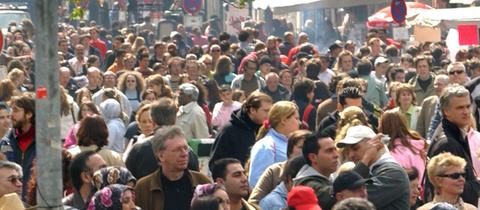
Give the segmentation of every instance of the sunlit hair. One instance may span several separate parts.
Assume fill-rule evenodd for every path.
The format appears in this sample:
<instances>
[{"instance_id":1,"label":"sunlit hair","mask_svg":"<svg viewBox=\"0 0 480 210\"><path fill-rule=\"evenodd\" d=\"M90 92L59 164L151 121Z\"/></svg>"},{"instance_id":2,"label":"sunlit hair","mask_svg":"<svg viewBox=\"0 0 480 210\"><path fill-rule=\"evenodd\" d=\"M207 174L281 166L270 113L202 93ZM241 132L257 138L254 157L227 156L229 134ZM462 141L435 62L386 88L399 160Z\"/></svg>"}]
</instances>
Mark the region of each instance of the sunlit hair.
<instances>
[{"instance_id":1,"label":"sunlit hair","mask_svg":"<svg viewBox=\"0 0 480 210\"><path fill-rule=\"evenodd\" d=\"M136 81L136 90L138 93L139 95L145 88L145 83L141 73L133 71L129 71L124 73L119 77L118 88L120 91L125 92L127 89L127 84L126 86L128 76L134 76Z\"/></svg>"},{"instance_id":2,"label":"sunlit hair","mask_svg":"<svg viewBox=\"0 0 480 210\"><path fill-rule=\"evenodd\" d=\"M280 101L276 103L275 103L270 110L268 116L268 121L269 127L266 127L266 124L262 125L257 136L257 140L258 140L264 137L270 128L272 128L276 129L280 124L282 120L287 119L291 117L296 113L298 113L298 108L296 104L292 102L288 101Z\"/></svg>"},{"instance_id":3,"label":"sunlit hair","mask_svg":"<svg viewBox=\"0 0 480 210\"><path fill-rule=\"evenodd\" d=\"M353 126L360 125L370 126L369 125L368 120L366 115L365 114L362 109L356 106L351 106L346 108L341 112L339 113L340 117L340 118L337 125L337 129L335 141L339 141L345 138L346 133L349 128Z\"/></svg>"},{"instance_id":4,"label":"sunlit hair","mask_svg":"<svg viewBox=\"0 0 480 210\"><path fill-rule=\"evenodd\" d=\"M421 151L417 151L411 144L410 139L424 141L420 135L416 132L409 129L407 119L404 114L398 111L392 110L388 110L382 114L379 127L379 132L386 134L393 140L399 138L402 145L408 148L415 154L420 154ZM393 150L398 146L393 142L395 141L391 141L388 145L389 149Z\"/></svg>"},{"instance_id":5,"label":"sunlit hair","mask_svg":"<svg viewBox=\"0 0 480 210\"><path fill-rule=\"evenodd\" d=\"M431 159L429 161L427 165L427 172L431 182L437 192L440 190L437 182L435 177L442 175L443 175L450 169L456 167L465 168L466 164L466 161L462 158L458 156L456 156L448 152L444 152L446 153L441 153L435 156Z\"/></svg>"}]
</instances>

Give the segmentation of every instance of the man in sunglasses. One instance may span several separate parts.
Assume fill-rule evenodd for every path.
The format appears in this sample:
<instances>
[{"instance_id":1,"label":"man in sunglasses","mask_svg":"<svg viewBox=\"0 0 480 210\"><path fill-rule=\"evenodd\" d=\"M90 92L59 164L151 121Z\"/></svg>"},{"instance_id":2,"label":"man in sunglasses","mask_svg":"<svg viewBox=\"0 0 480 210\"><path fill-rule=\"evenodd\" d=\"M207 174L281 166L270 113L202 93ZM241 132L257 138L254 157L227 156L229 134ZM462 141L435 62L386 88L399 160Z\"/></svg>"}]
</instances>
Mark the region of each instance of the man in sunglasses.
<instances>
[{"instance_id":1,"label":"man in sunglasses","mask_svg":"<svg viewBox=\"0 0 480 210\"><path fill-rule=\"evenodd\" d=\"M440 108L443 118L441 123L431 138L431 144L427 156L431 158L443 152L449 152L466 160L467 164L465 168L466 175L465 180L464 190L461 196L464 202L477 206L480 189L480 184L475 175L480 173L480 161L478 160L477 153L480 149L479 138L480 134L471 127L474 123L471 117L471 103L470 94L468 90L462 86L455 84L446 88L440 98ZM431 201L434 192L432 185L427 178L425 186L425 201Z\"/></svg>"},{"instance_id":2,"label":"man in sunglasses","mask_svg":"<svg viewBox=\"0 0 480 210\"><path fill-rule=\"evenodd\" d=\"M23 184L22 183L22 168L17 164L13 162L2 160L0 163L0 209L23 209L23 205L18 196L21 194Z\"/></svg>"},{"instance_id":3,"label":"man in sunglasses","mask_svg":"<svg viewBox=\"0 0 480 210\"><path fill-rule=\"evenodd\" d=\"M449 76L449 81L452 83L463 85L469 80L468 76L466 72L466 68L463 63L459 62L454 62L447 67L447 71Z\"/></svg>"}]
</instances>

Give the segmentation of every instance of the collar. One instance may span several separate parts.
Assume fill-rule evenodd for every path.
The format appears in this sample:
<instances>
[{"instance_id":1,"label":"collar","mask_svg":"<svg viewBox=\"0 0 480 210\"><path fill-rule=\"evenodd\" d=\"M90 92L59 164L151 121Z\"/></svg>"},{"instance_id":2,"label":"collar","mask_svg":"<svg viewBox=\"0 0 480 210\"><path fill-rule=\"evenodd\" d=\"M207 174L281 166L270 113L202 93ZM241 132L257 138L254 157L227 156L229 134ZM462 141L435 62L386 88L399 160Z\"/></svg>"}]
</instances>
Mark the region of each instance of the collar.
<instances>
[{"instance_id":1,"label":"collar","mask_svg":"<svg viewBox=\"0 0 480 210\"><path fill-rule=\"evenodd\" d=\"M385 145L385 151L383 155L377 160L369 167L371 172L375 167L384 163L391 162L396 162L395 160L388 151L388 150Z\"/></svg>"},{"instance_id":2,"label":"collar","mask_svg":"<svg viewBox=\"0 0 480 210\"><path fill-rule=\"evenodd\" d=\"M283 181L278 185L277 185L272 192L275 192L280 195L284 198L286 199L288 194L288 188L287 190L285 183Z\"/></svg>"},{"instance_id":3,"label":"collar","mask_svg":"<svg viewBox=\"0 0 480 210\"><path fill-rule=\"evenodd\" d=\"M288 142L288 138L284 135L276 131L275 129L271 128L270 128L267 134L268 135L272 136L275 142L276 139L277 141L277 139L282 141L283 142L287 143Z\"/></svg>"},{"instance_id":4,"label":"collar","mask_svg":"<svg viewBox=\"0 0 480 210\"><path fill-rule=\"evenodd\" d=\"M196 101L192 101L185 105L181 106L180 106L178 114L180 115L184 113L187 114L191 112L194 108L197 103Z\"/></svg>"},{"instance_id":5,"label":"collar","mask_svg":"<svg viewBox=\"0 0 480 210\"><path fill-rule=\"evenodd\" d=\"M27 132L23 133L24 134L20 133L20 130L22 129L15 129L15 136L17 136L17 138L32 138L34 136L35 132L35 126L33 123L30 128Z\"/></svg>"}]
</instances>

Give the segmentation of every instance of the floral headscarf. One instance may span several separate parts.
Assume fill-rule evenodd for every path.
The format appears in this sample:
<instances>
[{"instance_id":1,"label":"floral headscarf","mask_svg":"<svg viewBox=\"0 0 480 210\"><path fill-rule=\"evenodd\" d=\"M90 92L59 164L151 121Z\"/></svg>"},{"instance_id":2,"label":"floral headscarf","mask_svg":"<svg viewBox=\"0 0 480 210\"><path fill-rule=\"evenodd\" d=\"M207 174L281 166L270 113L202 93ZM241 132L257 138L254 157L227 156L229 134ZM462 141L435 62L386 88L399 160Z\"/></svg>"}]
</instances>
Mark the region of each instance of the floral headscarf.
<instances>
[{"instance_id":1,"label":"floral headscarf","mask_svg":"<svg viewBox=\"0 0 480 210\"><path fill-rule=\"evenodd\" d=\"M195 190L191 201L193 204L193 201L199 198L212 195L219 189L221 189L225 190L225 188L221 185L219 185L215 183L209 183L211 184L206 184L198 185Z\"/></svg>"},{"instance_id":2,"label":"floral headscarf","mask_svg":"<svg viewBox=\"0 0 480 210\"><path fill-rule=\"evenodd\" d=\"M96 171L93 176L93 183L97 191L103 188L108 185L114 184L118 184L127 185L133 188L136 183L136 179L131 173L129 170L123 167L110 166L110 167L103 168Z\"/></svg>"},{"instance_id":3,"label":"floral headscarf","mask_svg":"<svg viewBox=\"0 0 480 210\"><path fill-rule=\"evenodd\" d=\"M88 206L87 210L118 210L122 209L122 201L124 193L128 190L131 190L133 194L134 193L133 188L130 187L125 185L118 184L114 184L105 187L95 193L93 197L92 197Z\"/></svg>"}]
</instances>

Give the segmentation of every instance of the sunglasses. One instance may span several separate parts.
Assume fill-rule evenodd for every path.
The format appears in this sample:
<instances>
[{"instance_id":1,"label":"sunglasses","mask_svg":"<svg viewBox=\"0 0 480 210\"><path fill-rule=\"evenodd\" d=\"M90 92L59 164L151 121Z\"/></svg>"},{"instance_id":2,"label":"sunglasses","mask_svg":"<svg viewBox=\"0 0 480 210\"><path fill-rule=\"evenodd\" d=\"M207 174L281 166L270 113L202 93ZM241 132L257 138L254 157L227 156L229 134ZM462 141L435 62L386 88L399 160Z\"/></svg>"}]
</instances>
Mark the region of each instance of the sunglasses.
<instances>
[{"instance_id":1,"label":"sunglasses","mask_svg":"<svg viewBox=\"0 0 480 210\"><path fill-rule=\"evenodd\" d=\"M455 74L459 75L464 73L464 71L462 70L458 70L456 71L452 71L447 73L450 75L454 75Z\"/></svg>"},{"instance_id":2,"label":"sunglasses","mask_svg":"<svg viewBox=\"0 0 480 210\"><path fill-rule=\"evenodd\" d=\"M13 184L15 184L18 182L16 181L21 182L22 182L22 176L9 176L7 180Z\"/></svg>"},{"instance_id":3,"label":"sunglasses","mask_svg":"<svg viewBox=\"0 0 480 210\"><path fill-rule=\"evenodd\" d=\"M454 173L450 174L438 175L439 177L443 177L453 179L459 179L461 177L465 178L466 177L466 173Z\"/></svg>"}]
</instances>

